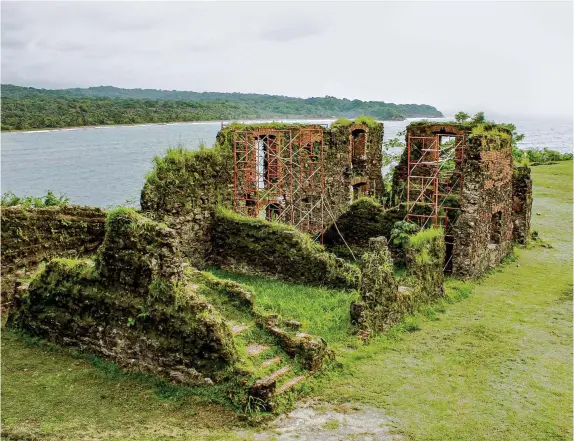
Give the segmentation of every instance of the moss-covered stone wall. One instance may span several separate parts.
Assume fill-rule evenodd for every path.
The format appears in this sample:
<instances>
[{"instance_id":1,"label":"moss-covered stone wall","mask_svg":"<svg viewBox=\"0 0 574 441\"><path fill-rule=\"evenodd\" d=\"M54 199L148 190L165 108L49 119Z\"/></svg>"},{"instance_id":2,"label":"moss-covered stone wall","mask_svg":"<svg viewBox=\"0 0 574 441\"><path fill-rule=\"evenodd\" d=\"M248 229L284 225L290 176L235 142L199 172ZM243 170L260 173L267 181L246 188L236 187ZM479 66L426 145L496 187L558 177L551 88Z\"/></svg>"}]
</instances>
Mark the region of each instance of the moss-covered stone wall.
<instances>
[{"instance_id":1,"label":"moss-covered stone wall","mask_svg":"<svg viewBox=\"0 0 574 441\"><path fill-rule=\"evenodd\" d=\"M350 316L352 321L366 337L374 332L383 331L397 322L406 314L415 312L420 306L435 301L444 295L444 277L442 268L445 255L444 232L439 229L423 230L412 236L406 246L406 274L398 279L394 274L393 262L385 237L371 238L369 244L369 251L363 255L361 266L362 278L360 288L360 300L351 304Z\"/></svg>"},{"instance_id":2,"label":"moss-covered stone wall","mask_svg":"<svg viewBox=\"0 0 574 441\"><path fill-rule=\"evenodd\" d=\"M410 124L407 129L406 137L425 137L456 136L457 142L462 141L455 159L450 165L462 178L462 190L458 191L460 183L455 180L450 184L454 189L445 205L459 209L442 212L438 215L446 215L449 221L447 233L454 244L448 251L447 266L456 274L469 277L475 277L501 262L512 250L513 224L514 219L521 218L517 224L526 225L524 220L530 213L513 214L515 206L518 210L529 205L522 195L514 200L513 191L512 135L506 126L489 123L446 123L438 124L424 121ZM393 175L392 200L396 205L406 201L408 152L406 148ZM411 162L421 158L420 143L413 142L411 146ZM418 167L417 174L431 173L430 168ZM518 192L521 185L517 183L516 187ZM415 207L415 210L422 209L426 207ZM427 212L418 214L431 214Z\"/></svg>"},{"instance_id":3,"label":"moss-covered stone wall","mask_svg":"<svg viewBox=\"0 0 574 441\"><path fill-rule=\"evenodd\" d=\"M329 253L320 245L312 241L310 237L290 226L241 216L220 207L216 213L212 234L212 252L211 260L214 264L229 270L251 274L261 274L301 283L348 288L357 287L360 277L358 269Z\"/></svg>"},{"instance_id":4,"label":"moss-covered stone wall","mask_svg":"<svg viewBox=\"0 0 574 441\"><path fill-rule=\"evenodd\" d=\"M360 117L354 121L344 120L338 120L331 125L331 148L340 153L346 153L347 156L344 169L345 183L351 194L351 200L355 200L361 197L368 196L380 199L384 193L384 187L381 170L382 166L382 147L384 131L383 125L370 118ZM333 173L340 174L342 170L334 169Z\"/></svg>"},{"instance_id":5,"label":"moss-covered stone wall","mask_svg":"<svg viewBox=\"0 0 574 441\"><path fill-rule=\"evenodd\" d=\"M157 375L185 384L211 384L215 375L225 373L238 357L230 330L223 318L199 293L197 285L186 283L183 273L183 263L178 248L175 232L166 226L152 221L129 209L119 209L109 213L104 242L99 251L96 261L54 259L32 278L27 290L15 298L14 308L9 317L8 325L65 346L75 346L113 361L125 368Z\"/></svg>"},{"instance_id":6,"label":"moss-covered stone wall","mask_svg":"<svg viewBox=\"0 0 574 441\"><path fill-rule=\"evenodd\" d=\"M214 148L192 152L181 148L169 150L165 156L154 160L154 169L147 177L141 196L142 211L156 221L164 222L179 233L182 251L192 264L201 267L209 257L213 216L216 205L246 211L258 211L249 215L265 216L265 207L252 209L234 207L234 197L255 198L252 187L246 188L245 170L234 171L234 150L238 149L233 137L243 136L249 146L259 138L272 137L276 146L280 147L292 169L292 176L281 170L280 185L288 189L272 197L265 195L268 190L260 189L263 199L275 208L289 214L280 221L295 225L300 229L319 233L318 226L327 226L347 210L352 200L362 195L368 195L378 198L384 193L381 171L383 126L370 118L360 118L355 121L337 121L331 129L318 125L272 123L256 124L231 124L218 133ZM360 141L364 143L361 147L363 153L353 156L353 146ZM321 160L323 164L323 184L317 171L318 164L309 164ZM301 181L301 177L309 176L308 180ZM321 197L321 187L326 190ZM240 206L249 204L239 201Z\"/></svg>"},{"instance_id":7,"label":"moss-covered stone wall","mask_svg":"<svg viewBox=\"0 0 574 441\"><path fill-rule=\"evenodd\" d=\"M20 206L2 207L1 214L1 232L2 250L1 254L2 298L3 306L8 306L14 292L16 282L18 278L31 274L41 262L56 257L76 257L88 255L94 252L104 239L105 212L98 208L78 206L34 208L28 208Z\"/></svg>"},{"instance_id":8,"label":"moss-covered stone wall","mask_svg":"<svg viewBox=\"0 0 574 441\"><path fill-rule=\"evenodd\" d=\"M531 171L529 167L518 167L514 169L512 185L513 193L513 210L512 214L513 224L513 237L514 241L520 244L527 244L529 240L532 205L533 198L532 193L532 186Z\"/></svg>"}]
</instances>

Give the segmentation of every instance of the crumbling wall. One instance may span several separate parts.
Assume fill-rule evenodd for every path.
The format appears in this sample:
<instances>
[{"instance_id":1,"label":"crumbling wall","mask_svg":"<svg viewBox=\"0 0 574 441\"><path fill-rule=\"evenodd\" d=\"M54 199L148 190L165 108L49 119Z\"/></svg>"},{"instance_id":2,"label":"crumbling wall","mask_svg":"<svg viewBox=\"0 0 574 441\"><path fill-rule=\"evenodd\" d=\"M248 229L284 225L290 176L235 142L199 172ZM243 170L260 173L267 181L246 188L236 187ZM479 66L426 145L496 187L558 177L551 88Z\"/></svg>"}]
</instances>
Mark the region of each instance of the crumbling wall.
<instances>
[{"instance_id":1,"label":"crumbling wall","mask_svg":"<svg viewBox=\"0 0 574 441\"><path fill-rule=\"evenodd\" d=\"M454 239L455 243L452 256L453 273L468 277L476 277L500 263L512 250L513 221L512 209L513 193L512 184L513 178L511 137L491 137L483 135L475 135L468 138L463 169L463 185L461 201L461 213L454 227Z\"/></svg>"},{"instance_id":2,"label":"crumbling wall","mask_svg":"<svg viewBox=\"0 0 574 441\"><path fill-rule=\"evenodd\" d=\"M128 209L118 209L108 215L105 240L99 251L96 262L64 259L54 259L32 279L26 292L16 297L13 310L9 317L8 326L20 328L29 333L66 346L76 346L115 362L124 368L150 373L187 384L211 384L211 378L223 371L238 358L230 330L221 316L197 291L197 286L185 283L182 271L183 266L175 232L166 226L152 221Z\"/></svg>"},{"instance_id":3,"label":"crumbling wall","mask_svg":"<svg viewBox=\"0 0 574 441\"><path fill-rule=\"evenodd\" d=\"M345 183L348 190L347 205L349 200L355 200L361 197L368 196L381 199L384 193L384 187L382 175L382 147L384 131L383 124L377 122L373 119L361 116L354 121L344 120L338 120L331 125L331 148L339 154L346 155L344 169ZM335 173L341 174L341 170L334 169ZM341 210L337 216L343 212Z\"/></svg>"},{"instance_id":4,"label":"crumbling wall","mask_svg":"<svg viewBox=\"0 0 574 441\"><path fill-rule=\"evenodd\" d=\"M164 222L177 231L181 240L182 251L193 265L201 267L210 256L211 231L215 205L234 208L234 191L238 198L238 204L246 204L245 210L262 210L266 207L246 208L251 201L239 201L243 195L247 199L253 198L254 184L244 176L245 170L234 174L234 137L237 131L243 138L252 158L239 167L254 167L258 160L252 144L258 137L277 140L266 148L281 148L282 154L296 159L289 160L291 175L275 160L281 188L289 187L289 191L269 197L271 209L288 212L292 223L300 229L317 232L317 225L327 225L347 210L358 188L366 195L381 197L384 189L381 172L383 125L369 118L360 118L353 122L338 122L330 129L317 125L270 123L258 124L231 124L218 133L214 148L192 152L181 148L169 150L165 156L154 160L154 169L147 177L141 196L142 211L155 220ZM364 132L361 157L353 159L351 153L357 130ZM323 164L324 181L317 169L321 160ZM294 193L292 200L282 200L289 197L290 192ZM321 196L321 188L326 192Z\"/></svg>"},{"instance_id":5,"label":"crumbling wall","mask_svg":"<svg viewBox=\"0 0 574 441\"><path fill-rule=\"evenodd\" d=\"M214 264L229 270L251 274L262 274L300 283L348 288L356 287L361 277L358 269L331 254L326 252L322 246L312 241L310 237L290 226L241 216L224 209L217 209L212 235L212 252L211 260Z\"/></svg>"},{"instance_id":6,"label":"crumbling wall","mask_svg":"<svg viewBox=\"0 0 574 441\"><path fill-rule=\"evenodd\" d=\"M410 124L407 130L407 138L428 137L440 140L440 136L455 137L458 148L454 160L447 164L441 163L441 167L454 167L454 177L461 175L463 188L456 179L439 183L439 197L441 201L438 215L448 218L447 233L453 245L449 245L446 266L455 274L468 277L477 277L500 262L512 251L513 223L516 219L517 238L522 235L520 229L526 227L529 204L525 196L513 196L512 135L506 126L492 123L443 123L418 122ZM396 204L406 201L409 152L406 148L393 175L392 201ZM410 161L415 163L423 154L419 147L422 142L411 142ZM411 208L413 214L431 215L431 206L421 204ZM432 167L419 167L414 174L421 175L433 173ZM526 194L528 183L514 185L518 193L523 187ZM525 211L513 215L515 209ZM443 205L451 208L440 210Z\"/></svg>"},{"instance_id":7,"label":"crumbling wall","mask_svg":"<svg viewBox=\"0 0 574 441\"><path fill-rule=\"evenodd\" d=\"M31 274L41 262L56 257L76 257L88 255L94 252L104 239L105 212L98 208L78 206L34 208L28 208L21 206L2 207L1 214L1 233L2 249L1 256L2 298L3 306L7 306L13 295L17 278Z\"/></svg>"},{"instance_id":8,"label":"crumbling wall","mask_svg":"<svg viewBox=\"0 0 574 441\"><path fill-rule=\"evenodd\" d=\"M363 255L361 267L362 276L360 288L360 300L352 303L350 313L352 322L363 332L368 334L372 332L383 331L397 322L406 314L415 312L420 306L435 301L444 295L444 277L442 267L445 255L444 234L441 229L432 229L422 231L410 237L407 247L406 275L398 279L395 277L393 263L385 237L371 238L369 244L370 250Z\"/></svg>"},{"instance_id":9,"label":"crumbling wall","mask_svg":"<svg viewBox=\"0 0 574 441\"><path fill-rule=\"evenodd\" d=\"M407 145L408 137L431 137L438 134L446 136L466 136L471 133L472 125L465 123L452 123L448 122L441 124L434 123L426 121L412 122L407 128L405 136L405 145ZM402 153L399 162L396 166L393 171L391 195L391 201L392 205L397 205L407 200L407 190L408 162L409 158L407 149L405 148ZM417 143L413 141L410 161L413 162L420 158L422 153L418 148Z\"/></svg>"},{"instance_id":10,"label":"crumbling wall","mask_svg":"<svg viewBox=\"0 0 574 441\"><path fill-rule=\"evenodd\" d=\"M360 288L360 300L352 303L350 313L352 322L364 331L381 331L391 324L397 322L406 310L406 304L399 290L399 286L394 274L393 262L387 246L387 241L385 237L370 238L369 244L370 250L364 254L361 263L362 278Z\"/></svg>"},{"instance_id":11,"label":"crumbling wall","mask_svg":"<svg viewBox=\"0 0 574 441\"><path fill-rule=\"evenodd\" d=\"M363 197L356 200L350 205L349 209L338 218L325 233L324 240L326 248L344 256L350 255L347 246L352 250L356 257L360 257L364 252L368 250L370 238L381 236L389 238L394 224L398 221L404 219L405 213L398 209L386 210L375 198Z\"/></svg>"},{"instance_id":12,"label":"crumbling wall","mask_svg":"<svg viewBox=\"0 0 574 441\"><path fill-rule=\"evenodd\" d=\"M210 249L210 232L214 209L218 203L231 206L233 190L233 157L228 145L218 143L214 148L191 151L182 148L170 149L163 158L154 158L154 168L147 177L141 195L141 206L144 213L156 221L164 222L178 233L182 252L196 266L202 266ZM225 140L218 138L219 143Z\"/></svg>"},{"instance_id":13,"label":"crumbling wall","mask_svg":"<svg viewBox=\"0 0 574 441\"><path fill-rule=\"evenodd\" d=\"M525 166L514 168L513 179L512 183L513 195L512 217L513 223L513 237L514 241L520 244L527 244L529 240L532 204L532 182L530 174L530 168Z\"/></svg>"},{"instance_id":14,"label":"crumbling wall","mask_svg":"<svg viewBox=\"0 0 574 441\"><path fill-rule=\"evenodd\" d=\"M417 309L419 305L431 303L444 295L444 273L443 268L445 260L445 251L444 230L434 228L421 231L411 236L408 241L405 247L406 263L406 276L402 281L405 285L412 288L412 292L411 296L413 300L411 308Z\"/></svg>"}]
</instances>

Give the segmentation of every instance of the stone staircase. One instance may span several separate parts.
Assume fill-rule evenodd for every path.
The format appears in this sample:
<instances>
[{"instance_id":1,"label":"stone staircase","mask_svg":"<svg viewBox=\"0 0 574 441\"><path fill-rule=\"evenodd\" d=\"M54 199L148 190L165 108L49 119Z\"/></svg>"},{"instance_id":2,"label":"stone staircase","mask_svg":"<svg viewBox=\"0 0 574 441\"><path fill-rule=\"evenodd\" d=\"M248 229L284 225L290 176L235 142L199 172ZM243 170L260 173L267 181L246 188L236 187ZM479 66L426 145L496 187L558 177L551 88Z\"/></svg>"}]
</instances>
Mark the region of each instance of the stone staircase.
<instances>
[{"instance_id":1,"label":"stone staircase","mask_svg":"<svg viewBox=\"0 0 574 441\"><path fill-rule=\"evenodd\" d=\"M290 392L296 392L308 377L321 368L324 362L331 354L322 338L300 332L301 324L293 320L284 320L276 315L262 315L254 309L254 295L239 284L231 281L218 279L210 275L188 267L185 272L188 279L209 288L202 294L223 316L232 334L239 356L236 367L242 378L242 383L246 390L241 403L252 410L272 410L285 399L289 399Z\"/></svg>"}]
</instances>

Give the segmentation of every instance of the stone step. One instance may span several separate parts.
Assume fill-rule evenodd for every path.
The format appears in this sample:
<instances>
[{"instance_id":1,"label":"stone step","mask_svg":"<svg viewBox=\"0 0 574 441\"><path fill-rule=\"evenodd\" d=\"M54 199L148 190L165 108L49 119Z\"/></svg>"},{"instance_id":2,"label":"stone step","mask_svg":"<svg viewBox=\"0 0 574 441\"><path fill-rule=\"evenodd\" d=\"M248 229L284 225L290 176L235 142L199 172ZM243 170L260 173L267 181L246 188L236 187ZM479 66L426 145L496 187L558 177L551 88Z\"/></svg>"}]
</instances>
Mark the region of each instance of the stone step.
<instances>
[{"instance_id":1,"label":"stone step","mask_svg":"<svg viewBox=\"0 0 574 441\"><path fill-rule=\"evenodd\" d=\"M251 344L247 346L247 352L249 356L256 356L260 354L266 350L270 348L270 347L266 345L256 344Z\"/></svg>"},{"instance_id":2,"label":"stone step","mask_svg":"<svg viewBox=\"0 0 574 441\"><path fill-rule=\"evenodd\" d=\"M265 377L255 381L249 390L249 396L256 398L267 406L271 398L274 394L276 389L276 383L277 379L291 370L291 366L286 366Z\"/></svg>"},{"instance_id":3,"label":"stone step","mask_svg":"<svg viewBox=\"0 0 574 441\"><path fill-rule=\"evenodd\" d=\"M266 368L271 365L280 362L282 358L281 356L277 356L273 358L265 361L266 362L263 362L261 366L262 368Z\"/></svg>"},{"instance_id":4,"label":"stone step","mask_svg":"<svg viewBox=\"0 0 574 441\"><path fill-rule=\"evenodd\" d=\"M298 376L293 378L279 387L280 388L276 389L275 395L277 395L285 392L293 387L297 384L303 381L308 377L305 376Z\"/></svg>"},{"instance_id":5,"label":"stone step","mask_svg":"<svg viewBox=\"0 0 574 441\"><path fill-rule=\"evenodd\" d=\"M230 324L230 325L233 335L237 335L246 330L250 328L249 327L248 325L240 324Z\"/></svg>"},{"instance_id":6,"label":"stone step","mask_svg":"<svg viewBox=\"0 0 574 441\"><path fill-rule=\"evenodd\" d=\"M281 376L285 374L291 370L291 366L288 365L276 371L272 374L264 378L263 380L272 381L274 381Z\"/></svg>"}]
</instances>

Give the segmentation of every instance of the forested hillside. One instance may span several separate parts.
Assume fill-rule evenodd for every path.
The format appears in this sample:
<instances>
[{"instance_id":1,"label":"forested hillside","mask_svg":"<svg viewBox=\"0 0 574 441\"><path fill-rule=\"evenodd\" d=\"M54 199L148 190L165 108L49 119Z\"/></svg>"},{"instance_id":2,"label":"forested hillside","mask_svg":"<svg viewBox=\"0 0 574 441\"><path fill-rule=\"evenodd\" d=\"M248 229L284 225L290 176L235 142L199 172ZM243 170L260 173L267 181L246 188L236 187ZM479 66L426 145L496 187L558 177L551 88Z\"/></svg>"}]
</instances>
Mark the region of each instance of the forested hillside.
<instances>
[{"instance_id":1,"label":"forested hillside","mask_svg":"<svg viewBox=\"0 0 574 441\"><path fill-rule=\"evenodd\" d=\"M78 89L48 90L8 85L2 85L2 130L20 130L77 126L219 120L265 118L324 117L352 117L367 115L383 120L400 120L410 117L439 117L443 114L431 105L399 104L372 101L349 100L330 97L305 99L271 95L233 93L170 91L147 89L123 89L107 86Z\"/></svg>"}]
</instances>

